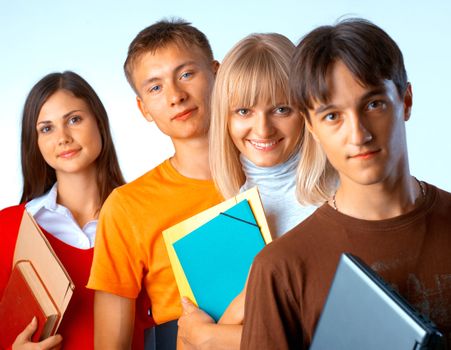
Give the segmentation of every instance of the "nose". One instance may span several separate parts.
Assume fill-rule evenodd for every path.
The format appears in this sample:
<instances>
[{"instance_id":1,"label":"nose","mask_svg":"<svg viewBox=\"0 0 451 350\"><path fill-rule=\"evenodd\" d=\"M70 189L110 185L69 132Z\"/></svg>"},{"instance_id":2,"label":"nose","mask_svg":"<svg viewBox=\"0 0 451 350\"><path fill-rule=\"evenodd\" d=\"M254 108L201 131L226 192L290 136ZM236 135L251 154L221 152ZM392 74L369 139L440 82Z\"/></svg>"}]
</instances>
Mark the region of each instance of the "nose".
<instances>
[{"instance_id":1,"label":"nose","mask_svg":"<svg viewBox=\"0 0 451 350\"><path fill-rule=\"evenodd\" d=\"M267 113L263 112L258 112L257 114L257 118L255 119L254 130L255 134L262 139L267 138L273 134L274 132L274 127L271 118Z\"/></svg>"},{"instance_id":2,"label":"nose","mask_svg":"<svg viewBox=\"0 0 451 350\"><path fill-rule=\"evenodd\" d=\"M184 89L180 87L178 83L174 83L167 87L167 95L168 103L170 106L174 106L184 102L188 99L188 95Z\"/></svg>"},{"instance_id":3,"label":"nose","mask_svg":"<svg viewBox=\"0 0 451 350\"><path fill-rule=\"evenodd\" d=\"M362 145L372 140L373 137L370 131L365 124L363 119L356 113L352 113L349 118L349 133L350 143L354 145Z\"/></svg>"},{"instance_id":4,"label":"nose","mask_svg":"<svg viewBox=\"0 0 451 350\"><path fill-rule=\"evenodd\" d=\"M58 133L57 135L58 145L63 145L71 143L73 139L72 138L70 131L65 128L61 128Z\"/></svg>"}]
</instances>

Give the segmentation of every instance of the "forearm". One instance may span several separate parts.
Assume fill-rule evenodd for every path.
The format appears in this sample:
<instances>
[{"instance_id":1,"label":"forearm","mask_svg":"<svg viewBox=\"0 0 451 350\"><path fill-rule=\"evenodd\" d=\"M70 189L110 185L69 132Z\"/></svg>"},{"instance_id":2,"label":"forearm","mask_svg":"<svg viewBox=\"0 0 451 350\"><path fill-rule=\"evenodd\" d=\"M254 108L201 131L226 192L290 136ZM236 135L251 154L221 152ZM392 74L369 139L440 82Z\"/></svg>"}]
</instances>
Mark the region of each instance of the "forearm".
<instances>
[{"instance_id":1,"label":"forearm","mask_svg":"<svg viewBox=\"0 0 451 350\"><path fill-rule=\"evenodd\" d=\"M194 349L199 350L237 350L240 348L240 344L242 331L242 325L218 324L205 324L199 331L199 341L197 342L198 346Z\"/></svg>"},{"instance_id":2,"label":"forearm","mask_svg":"<svg viewBox=\"0 0 451 350\"><path fill-rule=\"evenodd\" d=\"M103 292L96 291L95 295L94 312L94 333L95 349L127 350L131 349L134 322L135 304L134 300Z\"/></svg>"}]
</instances>

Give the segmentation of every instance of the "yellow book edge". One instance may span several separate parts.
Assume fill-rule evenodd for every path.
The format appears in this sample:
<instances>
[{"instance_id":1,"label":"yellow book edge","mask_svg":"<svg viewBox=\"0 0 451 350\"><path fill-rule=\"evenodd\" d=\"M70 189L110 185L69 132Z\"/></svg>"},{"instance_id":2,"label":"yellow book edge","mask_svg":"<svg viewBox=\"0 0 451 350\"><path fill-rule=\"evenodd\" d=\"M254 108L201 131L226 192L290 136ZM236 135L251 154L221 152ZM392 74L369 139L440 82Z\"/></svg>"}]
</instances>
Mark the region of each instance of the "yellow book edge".
<instances>
[{"instance_id":1,"label":"yellow book edge","mask_svg":"<svg viewBox=\"0 0 451 350\"><path fill-rule=\"evenodd\" d=\"M190 233L214 218L222 212L224 212L243 200L247 200L251 208L266 245L272 241L272 237L266 219L260 196L256 186L244 192L240 193L236 196L229 199L194 216L179 223L163 231L163 236L173 271L179 290L180 295L188 297L191 301L198 305L183 269L175 251L173 244Z\"/></svg>"}]
</instances>

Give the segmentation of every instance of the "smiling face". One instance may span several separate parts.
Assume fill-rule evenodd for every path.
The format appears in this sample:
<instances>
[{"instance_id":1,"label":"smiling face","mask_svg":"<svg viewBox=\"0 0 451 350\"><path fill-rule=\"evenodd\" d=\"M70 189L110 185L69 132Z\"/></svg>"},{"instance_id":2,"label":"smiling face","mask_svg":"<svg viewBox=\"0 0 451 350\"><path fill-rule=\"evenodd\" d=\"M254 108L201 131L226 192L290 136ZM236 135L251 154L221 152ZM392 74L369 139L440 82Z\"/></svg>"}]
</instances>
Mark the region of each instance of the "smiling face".
<instances>
[{"instance_id":1,"label":"smiling face","mask_svg":"<svg viewBox=\"0 0 451 350\"><path fill-rule=\"evenodd\" d=\"M209 105L211 92L217 67L217 62L209 61L202 50L194 46L189 49L183 46L172 43L153 52L147 52L137 59L133 72L133 81L139 96L137 98L138 105L145 118L150 121L154 121L162 132L174 139L187 139L207 136L210 120L210 109Z\"/></svg>"},{"instance_id":2,"label":"smiling face","mask_svg":"<svg viewBox=\"0 0 451 350\"><path fill-rule=\"evenodd\" d=\"M338 60L329 70L327 81L330 93L328 102L322 103L314 103L313 108L309 110L310 121L307 126L326 154L329 161L339 173L341 184L353 184L368 185L403 176L408 169L408 162L405 129L405 121L409 120L412 103L412 97L410 84L403 96L400 96L392 80L383 80L379 86L363 86L342 62Z\"/></svg>"},{"instance_id":3,"label":"smiling face","mask_svg":"<svg viewBox=\"0 0 451 350\"><path fill-rule=\"evenodd\" d=\"M269 101L267 102L258 101L257 104L251 107L239 106L231 106L228 121L228 128L230 137L240 153L256 165L263 167L270 167L285 162L294 151L301 137L304 124L302 119L299 114L297 109L285 103L278 103L274 105Z\"/></svg>"},{"instance_id":4,"label":"smiling face","mask_svg":"<svg viewBox=\"0 0 451 350\"><path fill-rule=\"evenodd\" d=\"M59 90L51 95L41 108L37 121L36 126L38 137L38 147L45 161L54 169L58 178L64 174L68 174L81 173L95 169L95 161L101 152L102 146L101 138L95 117L84 100L77 98L71 93L65 90Z\"/></svg>"}]
</instances>

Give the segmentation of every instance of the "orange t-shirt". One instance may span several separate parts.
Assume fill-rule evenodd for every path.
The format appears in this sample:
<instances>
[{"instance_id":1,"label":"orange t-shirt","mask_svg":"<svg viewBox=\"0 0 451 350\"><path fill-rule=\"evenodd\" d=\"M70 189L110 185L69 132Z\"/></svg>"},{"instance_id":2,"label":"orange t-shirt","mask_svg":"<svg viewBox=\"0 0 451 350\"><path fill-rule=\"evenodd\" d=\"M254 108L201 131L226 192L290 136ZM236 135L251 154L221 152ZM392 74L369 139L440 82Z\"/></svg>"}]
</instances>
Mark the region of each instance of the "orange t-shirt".
<instances>
[{"instance_id":1,"label":"orange t-shirt","mask_svg":"<svg viewBox=\"0 0 451 350\"><path fill-rule=\"evenodd\" d=\"M179 318L181 314L180 297L163 239L162 231L196 214L221 202L222 198L215 188L213 181L192 179L183 176L174 169L168 159L158 166L134 181L114 190L103 205L98 222L93 263L87 287L129 298L136 298L143 286L146 290L152 305L152 315L156 323L159 324Z\"/></svg>"}]
</instances>

